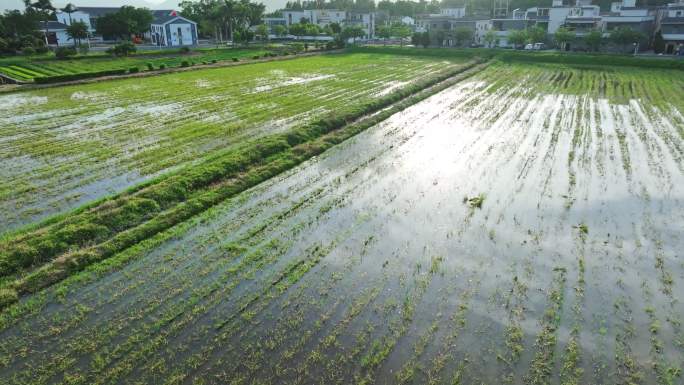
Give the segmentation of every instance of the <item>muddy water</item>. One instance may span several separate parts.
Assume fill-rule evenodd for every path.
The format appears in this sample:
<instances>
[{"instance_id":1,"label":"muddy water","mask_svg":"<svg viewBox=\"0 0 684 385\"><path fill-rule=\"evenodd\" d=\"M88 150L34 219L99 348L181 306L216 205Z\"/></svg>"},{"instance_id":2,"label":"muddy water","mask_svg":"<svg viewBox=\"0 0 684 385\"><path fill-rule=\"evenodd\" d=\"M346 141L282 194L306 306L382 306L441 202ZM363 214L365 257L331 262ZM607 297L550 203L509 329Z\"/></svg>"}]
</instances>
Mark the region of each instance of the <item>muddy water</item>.
<instances>
[{"instance_id":1,"label":"muddy water","mask_svg":"<svg viewBox=\"0 0 684 385\"><path fill-rule=\"evenodd\" d=\"M682 381L676 374L684 359L680 321L683 272L684 195L681 156L682 140L674 113L635 99L622 104L604 99L558 93L539 93L521 86L492 88L486 73L433 96L297 168L232 199L159 239L160 244L130 252L134 260L118 270L82 276L77 282L61 284L25 302L26 312L18 314L0 333L0 378L6 383L285 383L290 384L407 383L664 383Z\"/></svg>"}]
</instances>

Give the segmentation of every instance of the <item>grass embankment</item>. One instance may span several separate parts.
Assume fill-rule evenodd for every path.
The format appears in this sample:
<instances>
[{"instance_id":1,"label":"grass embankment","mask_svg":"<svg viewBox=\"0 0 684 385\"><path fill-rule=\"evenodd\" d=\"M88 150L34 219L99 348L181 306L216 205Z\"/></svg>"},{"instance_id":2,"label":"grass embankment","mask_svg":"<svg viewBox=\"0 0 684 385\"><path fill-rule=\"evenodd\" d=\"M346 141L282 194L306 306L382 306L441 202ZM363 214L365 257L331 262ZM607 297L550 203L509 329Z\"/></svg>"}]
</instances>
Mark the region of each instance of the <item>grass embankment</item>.
<instances>
[{"instance_id":1,"label":"grass embankment","mask_svg":"<svg viewBox=\"0 0 684 385\"><path fill-rule=\"evenodd\" d=\"M617 66L622 67L627 66L654 69L669 69L684 70L684 61L673 58L650 58L636 57L629 55L607 54L597 54L529 51L477 48L469 49L437 48L386 47L359 47L350 49L351 52L375 53L442 57L464 57L475 56L495 59L503 62L528 63L547 63L569 65L592 66L598 66L604 69Z\"/></svg>"},{"instance_id":2,"label":"grass embankment","mask_svg":"<svg viewBox=\"0 0 684 385\"><path fill-rule=\"evenodd\" d=\"M472 63L412 84L341 114L333 114L286 133L274 135L246 143L237 150L219 153L199 164L184 171L106 200L93 207L50 224L4 240L0 246L0 275L4 277L0 307L16 301L19 294L32 292L64 278L90 264L107 258L205 210L244 190L295 166L396 113L451 85L475 71L471 69L482 61L476 58ZM33 270L27 270L36 266L41 266Z\"/></svg>"},{"instance_id":3,"label":"grass embankment","mask_svg":"<svg viewBox=\"0 0 684 385\"><path fill-rule=\"evenodd\" d=\"M260 57L268 52L289 53L289 49L272 47L255 47L253 48L235 48L225 49L199 50L188 53L175 52L149 53L142 53L126 57L113 57L109 55L92 55L62 60L42 57L38 58L15 57L0 59L0 72L16 80L30 82L37 78L66 77L79 74L118 70L128 70L133 67L148 71L148 63L154 69L159 69L162 65L167 68L180 67L183 62L194 63L207 63L215 61L251 59L256 56Z\"/></svg>"}]
</instances>

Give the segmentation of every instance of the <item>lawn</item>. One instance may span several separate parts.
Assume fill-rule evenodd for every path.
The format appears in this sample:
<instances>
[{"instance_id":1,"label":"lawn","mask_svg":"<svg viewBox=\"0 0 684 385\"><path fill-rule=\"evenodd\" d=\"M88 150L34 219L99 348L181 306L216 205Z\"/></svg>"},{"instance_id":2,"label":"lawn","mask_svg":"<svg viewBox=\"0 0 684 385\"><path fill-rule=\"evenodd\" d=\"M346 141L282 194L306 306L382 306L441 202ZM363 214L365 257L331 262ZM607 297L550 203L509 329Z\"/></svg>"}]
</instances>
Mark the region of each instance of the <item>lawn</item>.
<instances>
[{"instance_id":1,"label":"lawn","mask_svg":"<svg viewBox=\"0 0 684 385\"><path fill-rule=\"evenodd\" d=\"M30 81L37 77L63 75L119 69L129 69L136 66L141 70L147 70L148 63L152 65L155 70L162 64L168 68L180 66L183 61L192 62L196 64L209 63L213 61L231 61L235 58L244 60L253 58L255 56L263 56L269 49L262 47L241 49L211 49L195 50L188 54L173 53L155 54L140 54L127 57L113 57L101 54L96 56L88 56L72 59L58 60L53 57L49 58L39 57L35 58L17 57L0 58L0 72L20 81Z\"/></svg>"},{"instance_id":2,"label":"lawn","mask_svg":"<svg viewBox=\"0 0 684 385\"><path fill-rule=\"evenodd\" d=\"M261 136L284 132L331 113L340 114L382 97L419 79L460 66L467 60L360 54L322 56L228 68L210 69L152 77L56 88L0 96L0 118L4 123L0 135L0 174L6 182L0 188L0 234L46 217L123 190L167 172L212 156L219 150L224 151Z\"/></svg>"},{"instance_id":3,"label":"lawn","mask_svg":"<svg viewBox=\"0 0 684 385\"><path fill-rule=\"evenodd\" d=\"M303 163L31 296L0 313L0 382L11 384L108 384L112 383L207 384L497 384L680 383L684 356L683 305L678 299L684 292L684 267L682 263L684 106L677 96L684 85L680 72L637 68L594 68L530 64L494 63ZM425 60L421 69L447 64L417 57L372 57L358 54L297 60L317 60L316 76L354 74L349 65L333 67L347 59L372 74L373 62L396 67L392 80L377 76L378 89L352 93L357 98L368 98L395 82L405 60ZM317 106L326 104L332 89L315 95L312 81L298 97ZM273 81L251 80L243 88L273 87ZM135 83L127 80L105 85L120 91ZM278 67L291 76L307 78L292 68ZM51 94L33 93L24 96L64 99ZM69 95L73 88L41 91ZM200 72L174 75L198 80ZM208 70L199 79L218 82ZM254 79L267 78L270 63ZM349 98L326 106L341 108ZM300 96L314 93L315 101Z\"/></svg>"}]
</instances>

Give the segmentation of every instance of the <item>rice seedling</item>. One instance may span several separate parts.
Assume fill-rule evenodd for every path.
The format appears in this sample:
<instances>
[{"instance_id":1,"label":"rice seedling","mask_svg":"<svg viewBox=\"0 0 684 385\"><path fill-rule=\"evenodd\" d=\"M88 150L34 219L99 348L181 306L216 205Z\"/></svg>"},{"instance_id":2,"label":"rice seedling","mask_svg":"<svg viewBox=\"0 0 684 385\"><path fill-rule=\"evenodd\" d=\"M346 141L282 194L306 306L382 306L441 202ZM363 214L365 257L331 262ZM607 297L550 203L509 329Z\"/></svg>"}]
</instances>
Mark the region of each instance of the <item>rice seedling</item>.
<instances>
[{"instance_id":1,"label":"rice seedling","mask_svg":"<svg viewBox=\"0 0 684 385\"><path fill-rule=\"evenodd\" d=\"M150 141L126 140L125 154L138 157L134 144L162 149L159 164L153 156L130 159L101 144L102 158L157 170L98 202L74 212L37 227L4 237L3 249L34 260L0 279L0 382L10 384L84 383L325 384L626 383L679 384L684 356L679 298L683 265L677 255L684 246L676 228L681 210L682 166L681 78L662 68L531 62L502 58L486 65L450 59L428 49L395 54L360 50L335 57L344 65L319 57L244 66L241 85L221 83L236 68L163 75L140 80L153 89L159 79L185 81L193 90L171 101L192 112L196 101L202 110L240 109L242 119L263 124L268 109L292 108L295 121L318 99L328 110L309 112L304 122L248 140L249 124L229 134L224 116L220 128L195 129L189 120L162 139L145 136L155 119L128 131ZM132 98L150 90L126 79L77 89L41 90L14 101L13 112L45 108L53 94L99 99L103 111L117 108L102 90L110 87ZM64 173L80 163L67 163L84 149L71 150L66 137L33 149L27 137L2 155L29 151L32 157L4 156L0 160L28 172L41 168L30 159L61 159L49 173ZM70 111L33 116L35 138L70 133L73 113L92 116L71 104ZM257 88L268 97L248 99L261 107L192 99ZM6 194L43 194L43 187L18 182L3 188ZM83 131L92 145L106 129L95 125ZM161 124L173 124L162 109L146 106ZM185 155L193 143L200 143L207 156ZM5 130L18 134L31 125L17 122ZM336 85L343 72L357 81ZM233 144L209 147L224 135ZM387 94L379 94L397 81L406 83ZM131 114L128 125L133 125L134 107L119 105ZM435 71L425 78L416 74L427 68ZM384 65L393 65L394 73L382 73ZM302 104L286 102L301 94ZM321 64L314 74L306 64Z\"/></svg>"}]
</instances>

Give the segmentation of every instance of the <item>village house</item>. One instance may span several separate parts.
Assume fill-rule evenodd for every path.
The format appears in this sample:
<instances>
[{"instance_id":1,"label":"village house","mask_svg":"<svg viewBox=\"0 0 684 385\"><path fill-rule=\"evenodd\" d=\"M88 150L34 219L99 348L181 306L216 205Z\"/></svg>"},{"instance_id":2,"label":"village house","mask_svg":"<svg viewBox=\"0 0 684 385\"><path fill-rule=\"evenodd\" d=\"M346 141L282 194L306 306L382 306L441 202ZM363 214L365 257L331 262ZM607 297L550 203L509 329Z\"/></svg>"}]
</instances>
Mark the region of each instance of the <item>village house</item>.
<instances>
[{"instance_id":1,"label":"village house","mask_svg":"<svg viewBox=\"0 0 684 385\"><path fill-rule=\"evenodd\" d=\"M192 46L197 45L198 37L197 23L179 15L175 10L151 10L153 20L150 25L150 30L143 36L154 45L165 47L182 46ZM112 37L98 35L96 31L98 19L105 15L117 12L121 8L113 7L78 7L76 11L69 13L62 11L56 13L57 21L60 25L55 24L55 33L59 34L62 30L57 28L62 28L65 34L67 26L74 22L81 22L85 23L91 36L92 41L99 41L112 40ZM57 37L54 45L67 45L66 41Z\"/></svg>"},{"instance_id":2,"label":"village house","mask_svg":"<svg viewBox=\"0 0 684 385\"><path fill-rule=\"evenodd\" d=\"M665 53L668 54L676 54L674 53L684 54L684 0L681 0L677 3L668 4L666 8L662 10L661 14L659 17L659 29L665 41Z\"/></svg>"}]
</instances>

